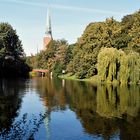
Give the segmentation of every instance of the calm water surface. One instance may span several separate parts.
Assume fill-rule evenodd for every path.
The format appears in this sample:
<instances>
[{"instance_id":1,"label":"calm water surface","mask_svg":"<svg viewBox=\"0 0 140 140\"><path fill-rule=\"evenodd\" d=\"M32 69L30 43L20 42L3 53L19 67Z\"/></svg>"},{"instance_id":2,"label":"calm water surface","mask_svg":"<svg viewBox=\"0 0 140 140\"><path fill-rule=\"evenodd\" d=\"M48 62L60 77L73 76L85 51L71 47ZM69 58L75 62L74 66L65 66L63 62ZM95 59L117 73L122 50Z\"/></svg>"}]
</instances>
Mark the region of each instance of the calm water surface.
<instances>
[{"instance_id":1,"label":"calm water surface","mask_svg":"<svg viewBox=\"0 0 140 140\"><path fill-rule=\"evenodd\" d=\"M57 79L52 80L48 78L33 78L35 79L21 80L0 80L0 139L3 140L121 140L140 140L140 86L130 86L128 87L124 86L120 87L106 86L101 85L97 86L88 83L73 81L68 81Z\"/></svg>"}]
</instances>

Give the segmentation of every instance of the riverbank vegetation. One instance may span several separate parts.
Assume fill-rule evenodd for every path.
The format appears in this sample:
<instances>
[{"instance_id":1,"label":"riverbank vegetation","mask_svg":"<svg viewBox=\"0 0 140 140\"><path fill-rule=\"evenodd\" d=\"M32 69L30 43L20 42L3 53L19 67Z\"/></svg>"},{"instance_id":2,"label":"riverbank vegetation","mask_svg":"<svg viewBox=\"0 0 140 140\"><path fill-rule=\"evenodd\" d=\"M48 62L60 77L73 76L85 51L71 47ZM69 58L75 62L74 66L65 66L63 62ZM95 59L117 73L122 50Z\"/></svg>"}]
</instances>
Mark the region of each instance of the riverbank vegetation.
<instances>
[{"instance_id":1,"label":"riverbank vegetation","mask_svg":"<svg viewBox=\"0 0 140 140\"><path fill-rule=\"evenodd\" d=\"M19 39L18 35L16 34L16 30L14 30L12 26L10 24L6 23L0 23L0 77L21 77L28 76L29 70L30 72L30 68L25 62L25 55L22 46L21 41Z\"/></svg>"},{"instance_id":2,"label":"riverbank vegetation","mask_svg":"<svg viewBox=\"0 0 140 140\"><path fill-rule=\"evenodd\" d=\"M98 22L90 23L86 28L83 34L77 41L75 44L70 45L64 40L52 41L46 50L39 53L35 56L28 58L28 62L32 67L43 68L47 69L53 72L54 76L62 75L67 73L77 79L93 79L93 81L97 81L103 83L137 84L140 83L140 24L140 11L133 13L124 17L120 23L113 18L109 18L102 22Z\"/></svg>"}]
</instances>

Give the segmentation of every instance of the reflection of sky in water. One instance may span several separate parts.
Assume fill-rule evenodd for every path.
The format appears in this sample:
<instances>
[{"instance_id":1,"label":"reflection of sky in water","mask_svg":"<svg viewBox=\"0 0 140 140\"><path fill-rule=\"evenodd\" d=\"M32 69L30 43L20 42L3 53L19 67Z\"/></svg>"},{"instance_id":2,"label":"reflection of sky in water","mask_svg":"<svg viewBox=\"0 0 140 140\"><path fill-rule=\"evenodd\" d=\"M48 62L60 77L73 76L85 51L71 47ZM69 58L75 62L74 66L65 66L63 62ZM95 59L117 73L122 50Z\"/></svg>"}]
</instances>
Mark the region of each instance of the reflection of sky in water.
<instances>
[{"instance_id":1,"label":"reflection of sky in water","mask_svg":"<svg viewBox=\"0 0 140 140\"><path fill-rule=\"evenodd\" d=\"M132 88L110 87L100 86L96 87L82 82L65 81L65 85L61 80L55 80L55 81L44 79L33 79L30 81L28 81L28 86L21 88L23 90L17 90L17 88L12 88L13 84L9 90L16 91L15 102L19 100L20 107L12 111L17 111L18 113L17 117L12 116L13 122L11 126L11 131L5 135L9 136L9 140L14 139L15 140L19 140L19 138L25 140L32 136L37 140L99 140L108 139L113 140L117 140L130 138L126 135L131 134L133 139L137 139L139 136L139 122L137 118L139 107L140 96L139 91L139 87ZM6 97L7 97L9 91L7 86L6 91ZM130 132L129 131L131 126L135 130ZM12 95L10 93L10 98L6 99L9 101ZM5 99L5 95L1 96L4 100ZM136 124L135 118L138 122ZM11 105L12 101L8 104ZM17 103L13 106L16 107ZM21 97L22 102L20 102Z\"/></svg>"},{"instance_id":2,"label":"reflection of sky in water","mask_svg":"<svg viewBox=\"0 0 140 140\"><path fill-rule=\"evenodd\" d=\"M37 122L39 118L40 120L40 115L38 114L42 114L42 116L45 112L46 107L43 106L42 102L41 102L38 94L35 94L37 93L33 90L29 90L25 95L22 100L22 102L21 107L19 111L19 116L16 118L15 123L16 121L21 119L26 112L27 114L27 124L29 124L29 129L32 130L34 126L33 122L32 122L33 120L31 119L35 118ZM42 139L42 140L47 138L46 130L45 126L46 127L44 123L43 123L39 126L39 128L40 126L39 131L36 135L36 139L40 139L38 140Z\"/></svg>"},{"instance_id":3,"label":"reflection of sky in water","mask_svg":"<svg viewBox=\"0 0 140 140\"><path fill-rule=\"evenodd\" d=\"M92 139L94 138L98 140L102 140L102 138L100 137L92 137L84 132L84 129L83 129L81 124L80 121L77 121L78 118L77 118L75 113L69 109L68 108L64 111L58 110L56 111L52 111L50 115L44 119L44 121L40 126L39 130L35 135L35 139L38 140L50 139L53 140L62 140L60 139L69 140L80 140L82 139L87 140ZM21 108L19 112L19 116L17 117L15 121L20 120L25 113L27 113L27 119L30 120L34 119L32 118L34 117L38 119L39 115L39 113L45 113L46 107L43 106L42 99L40 99L38 94L35 93L37 92L32 91L28 91L30 92L26 93L22 100L22 103ZM31 124L28 120L27 122L28 123L30 123L30 125L29 129L32 129L32 122ZM50 128L47 128L48 127Z\"/></svg>"},{"instance_id":4,"label":"reflection of sky in water","mask_svg":"<svg viewBox=\"0 0 140 140\"><path fill-rule=\"evenodd\" d=\"M40 99L39 96L36 92L31 90L32 91L27 92L23 98L22 101L22 106L20 110L20 115L23 115L24 113L28 113L28 115L37 114L41 113L45 113L45 108L42 103L41 101L40 103Z\"/></svg>"}]
</instances>

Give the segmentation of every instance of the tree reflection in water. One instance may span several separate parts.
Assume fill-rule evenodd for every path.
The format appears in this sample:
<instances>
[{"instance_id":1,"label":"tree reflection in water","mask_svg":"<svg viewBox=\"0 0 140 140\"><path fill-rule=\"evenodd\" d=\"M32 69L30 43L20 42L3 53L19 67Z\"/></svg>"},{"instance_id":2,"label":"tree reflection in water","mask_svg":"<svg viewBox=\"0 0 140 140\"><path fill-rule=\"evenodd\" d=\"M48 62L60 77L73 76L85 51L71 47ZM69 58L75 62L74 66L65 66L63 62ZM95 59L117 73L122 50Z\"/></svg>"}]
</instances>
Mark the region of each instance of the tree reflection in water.
<instances>
[{"instance_id":1,"label":"tree reflection in water","mask_svg":"<svg viewBox=\"0 0 140 140\"><path fill-rule=\"evenodd\" d=\"M94 85L88 83L72 81L62 81L59 79L51 79L39 78L30 80L30 84L26 81L21 81L15 82L11 81L0 81L0 139L12 139L16 140L21 139L33 139L38 131L41 124L45 124L48 136L49 136L49 130L50 116L51 112L56 111L64 111L68 108L75 112L77 118L81 123L84 129L85 133L95 136L101 136L105 139L109 139L119 134L120 139L127 140L139 140L140 138L140 86L128 86ZM40 96L41 100L46 108L47 109L46 113L37 115L33 115L30 118L27 113L22 116L19 120L16 120L22 102L22 98L26 92L23 91L29 89L27 88L35 89L36 93Z\"/></svg>"},{"instance_id":2,"label":"tree reflection in water","mask_svg":"<svg viewBox=\"0 0 140 140\"><path fill-rule=\"evenodd\" d=\"M42 113L40 113L39 116L35 116L33 115L31 119L28 118L28 114L24 114L22 118L18 121L17 121L10 126L10 130L4 129L0 134L0 139L7 140L21 140L23 139L28 140L32 140L34 139L34 135L38 132L39 129L41 124L44 123L44 119L46 118L47 113L46 113L42 115Z\"/></svg>"},{"instance_id":3,"label":"tree reflection in water","mask_svg":"<svg viewBox=\"0 0 140 140\"><path fill-rule=\"evenodd\" d=\"M27 80L23 80L19 79L21 80L0 80L0 139L5 140L9 140L34 139L34 135L38 132L39 127L43 122L44 124L44 119L49 115L48 112L49 114L48 110L47 112L43 114L41 113L37 116L35 115L31 115L33 116L29 118L27 113L23 114L23 116L19 119L18 120L15 118L19 116L19 111L17 111L21 108L22 98L24 96L26 88L28 87L27 82L28 84Z\"/></svg>"},{"instance_id":4,"label":"tree reflection in water","mask_svg":"<svg viewBox=\"0 0 140 140\"><path fill-rule=\"evenodd\" d=\"M18 116L18 111L20 107L21 103L22 99L21 101L25 88L26 85L24 83L26 82L23 80L19 81L15 80L0 80L0 131L4 129L2 128L10 129L10 127L14 118L17 116Z\"/></svg>"},{"instance_id":5,"label":"tree reflection in water","mask_svg":"<svg viewBox=\"0 0 140 140\"><path fill-rule=\"evenodd\" d=\"M104 139L108 139L116 135L120 135L120 138L124 140L136 140L140 139L140 119L139 121L140 115L140 86L113 86L109 85L105 86L101 85L96 86L88 83L72 81L65 81L65 87L62 81L57 79L51 80L45 79L47 80L39 80L37 85L38 87L38 91L43 99L45 104L49 108L59 110L57 109L64 110L68 107L76 113L84 128L86 133L93 135L102 135Z\"/></svg>"}]
</instances>

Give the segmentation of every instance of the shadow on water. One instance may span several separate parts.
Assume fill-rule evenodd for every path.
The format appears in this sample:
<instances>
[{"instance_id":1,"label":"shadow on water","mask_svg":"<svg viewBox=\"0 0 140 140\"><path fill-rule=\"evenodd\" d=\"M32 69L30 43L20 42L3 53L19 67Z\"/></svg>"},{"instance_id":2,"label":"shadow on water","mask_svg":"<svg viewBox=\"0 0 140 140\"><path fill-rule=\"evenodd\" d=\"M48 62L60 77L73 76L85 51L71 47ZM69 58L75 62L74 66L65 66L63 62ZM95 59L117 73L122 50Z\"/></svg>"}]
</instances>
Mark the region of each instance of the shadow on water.
<instances>
[{"instance_id":1,"label":"shadow on water","mask_svg":"<svg viewBox=\"0 0 140 140\"><path fill-rule=\"evenodd\" d=\"M0 139L34 139L36 133L37 133L40 126L48 116L50 117L51 112L56 111L64 111L68 109L72 110L76 114L77 118L81 123L84 129L84 133L88 134L92 136L100 136L104 139L109 139L118 135L120 139L125 140L139 140L140 138L140 86L122 86L100 85L96 86L88 83L75 81L69 81L57 79L36 78L28 81L26 80L12 81L1 80L0 83ZM23 114L23 115L20 119L15 121L15 118L19 115L18 113L21 107L22 99L28 88L30 89L34 89L39 96L43 104L46 108L46 113L42 114L41 112L37 117L33 115L30 119L27 113Z\"/></svg>"}]
</instances>

